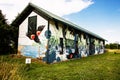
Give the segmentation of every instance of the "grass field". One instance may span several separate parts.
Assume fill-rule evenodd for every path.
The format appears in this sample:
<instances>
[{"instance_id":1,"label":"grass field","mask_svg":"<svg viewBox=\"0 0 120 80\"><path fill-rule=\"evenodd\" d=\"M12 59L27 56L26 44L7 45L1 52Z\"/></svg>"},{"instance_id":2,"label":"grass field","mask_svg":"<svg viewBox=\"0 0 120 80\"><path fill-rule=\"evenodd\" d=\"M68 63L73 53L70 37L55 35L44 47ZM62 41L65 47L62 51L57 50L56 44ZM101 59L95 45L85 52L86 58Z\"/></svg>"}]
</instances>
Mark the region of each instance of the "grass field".
<instances>
[{"instance_id":1,"label":"grass field","mask_svg":"<svg viewBox=\"0 0 120 80\"><path fill-rule=\"evenodd\" d=\"M120 49L107 49L108 52L113 52L120 53Z\"/></svg>"},{"instance_id":2,"label":"grass field","mask_svg":"<svg viewBox=\"0 0 120 80\"><path fill-rule=\"evenodd\" d=\"M72 60L67 61L63 62L61 62L53 64L46 64L41 62L41 61L34 59L32 61L32 65L31 63L30 68L26 67L29 65L25 65L25 58L23 57L19 58L18 56L0 56L0 80L120 80L120 53L115 54L112 52L111 54L110 52L108 53L98 55L94 55L84 58Z\"/></svg>"}]
</instances>

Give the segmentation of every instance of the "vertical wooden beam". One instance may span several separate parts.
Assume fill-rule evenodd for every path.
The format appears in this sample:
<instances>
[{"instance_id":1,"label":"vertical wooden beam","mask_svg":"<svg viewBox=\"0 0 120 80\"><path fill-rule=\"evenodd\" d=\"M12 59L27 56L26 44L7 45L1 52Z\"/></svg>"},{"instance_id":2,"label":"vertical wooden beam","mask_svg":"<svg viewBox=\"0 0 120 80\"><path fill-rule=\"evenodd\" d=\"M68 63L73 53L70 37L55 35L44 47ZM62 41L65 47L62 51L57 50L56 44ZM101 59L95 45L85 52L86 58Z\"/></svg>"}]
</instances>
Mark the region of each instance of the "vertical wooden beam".
<instances>
[{"instance_id":1,"label":"vertical wooden beam","mask_svg":"<svg viewBox=\"0 0 120 80\"><path fill-rule=\"evenodd\" d=\"M47 46L48 46L46 56L47 60L46 63L49 64L50 63L49 58L49 39L48 37ZM48 21L48 26L47 30L49 31L49 18ZM46 34L49 35L49 33Z\"/></svg>"}]
</instances>

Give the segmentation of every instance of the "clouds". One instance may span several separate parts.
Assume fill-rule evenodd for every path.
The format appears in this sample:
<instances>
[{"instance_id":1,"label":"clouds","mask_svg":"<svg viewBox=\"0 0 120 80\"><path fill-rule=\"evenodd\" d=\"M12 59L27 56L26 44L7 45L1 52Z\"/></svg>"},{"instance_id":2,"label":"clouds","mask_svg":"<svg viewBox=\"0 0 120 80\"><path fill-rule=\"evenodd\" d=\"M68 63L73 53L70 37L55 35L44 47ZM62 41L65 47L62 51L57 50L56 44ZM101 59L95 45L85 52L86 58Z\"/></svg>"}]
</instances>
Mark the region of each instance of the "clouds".
<instances>
[{"instance_id":1,"label":"clouds","mask_svg":"<svg viewBox=\"0 0 120 80\"><path fill-rule=\"evenodd\" d=\"M43 8L45 8L45 9L54 13L60 16L67 15L69 14L78 12L88 7L94 3L90 0L85 1L81 0L51 0L53 1L49 0L40 0L38 3L38 0L34 0L34 2L32 1L34 3L35 3Z\"/></svg>"},{"instance_id":2,"label":"clouds","mask_svg":"<svg viewBox=\"0 0 120 80\"><path fill-rule=\"evenodd\" d=\"M24 9L22 8L26 8L25 7L28 3L30 0L20 0L22 1L16 0L3 0L1 1L0 2L0 9L1 9L3 14L4 14L6 18L6 20L7 18L10 23L13 19L14 20L18 13L19 13Z\"/></svg>"},{"instance_id":3,"label":"clouds","mask_svg":"<svg viewBox=\"0 0 120 80\"><path fill-rule=\"evenodd\" d=\"M29 2L31 2L51 12L55 14L60 16L67 15L74 13L80 12L81 11L86 8L87 8L94 3L92 0L4 0L0 2L0 9L2 9L4 15L5 14L6 14L6 18L9 19L7 20L11 22L15 17L16 15L17 17L17 14L21 12Z\"/></svg>"}]
</instances>

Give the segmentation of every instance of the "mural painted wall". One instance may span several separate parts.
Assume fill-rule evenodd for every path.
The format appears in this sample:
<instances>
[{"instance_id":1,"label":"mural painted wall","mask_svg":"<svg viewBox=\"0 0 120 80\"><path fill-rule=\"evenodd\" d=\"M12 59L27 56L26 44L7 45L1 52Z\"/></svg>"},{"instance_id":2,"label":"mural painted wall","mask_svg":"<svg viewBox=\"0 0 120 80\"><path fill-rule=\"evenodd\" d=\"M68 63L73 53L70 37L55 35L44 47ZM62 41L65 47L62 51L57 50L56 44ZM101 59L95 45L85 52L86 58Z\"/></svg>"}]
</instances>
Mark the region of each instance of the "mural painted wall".
<instances>
[{"instance_id":1,"label":"mural painted wall","mask_svg":"<svg viewBox=\"0 0 120 80\"><path fill-rule=\"evenodd\" d=\"M73 29L71 27L67 26L55 21L51 21L50 24L51 37L49 43L50 48L49 51L50 49L49 53L50 57L50 62L63 61L68 59L75 58L85 57L89 55L103 53L104 49L102 48L104 47L102 41L99 40L95 38L91 37L90 36L86 34L81 32L77 32Z\"/></svg>"},{"instance_id":2,"label":"mural painted wall","mask_svg":"<svg viewBox=\"0 0 120 80\"><path fill-rule=\"evenodd\" d=\"M18 50L21 54L25 56L29 56L34 58L38 57L42 57L45 56L47 43L47 39L45 38L45 34L44 34L47 29L48 22L45 19L38 15L34 12L32 12L22 23L19 27L19 33L18 46Z\"/></svg>"},{"instance_id":3,"label":"mural painted wall","mask_svg":"<svg viewBox=\"0 0 120 80\"><path fill-rule=\"evenodd\" d=\"M36 12L32 12L23 22L19 27L19 33L18 46L18 50L22 55L31 57L35 58L39 57L40 58L44 60L42 61L47 61L50 63L55 62L64 61L68 59L76 58L85 57L89 55L96 54L100 54L104 52L104 45L103 41L102 41L91 36L80 31L75 30L74 28L67 25L66 25L54 20L50 20L49 23L49 29L51 33L51 35L50 39L47 39L45 35L47 30L48 30L48 21L35 13ZM49 41L49 45L48 43Z\"/></svg>"}]
</instances>

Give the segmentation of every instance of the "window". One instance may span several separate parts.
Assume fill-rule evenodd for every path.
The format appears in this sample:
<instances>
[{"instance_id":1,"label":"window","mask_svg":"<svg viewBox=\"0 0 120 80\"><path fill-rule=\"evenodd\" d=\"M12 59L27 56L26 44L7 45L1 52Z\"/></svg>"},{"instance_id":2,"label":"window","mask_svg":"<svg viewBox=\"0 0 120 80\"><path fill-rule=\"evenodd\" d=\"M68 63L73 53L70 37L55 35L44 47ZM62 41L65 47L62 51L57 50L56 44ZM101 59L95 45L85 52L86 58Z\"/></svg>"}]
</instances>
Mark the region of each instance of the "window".
<instances>
[{"instance_id":1,"label":"window","mask_svg":"<svg viewBox=\"0 0 120 80\"><path fill-rule=\"evenodd\" d=\"M32 16L28 18L28 34L36 34L37 21L37 16Z\"/></svg>"}]
</instances>

